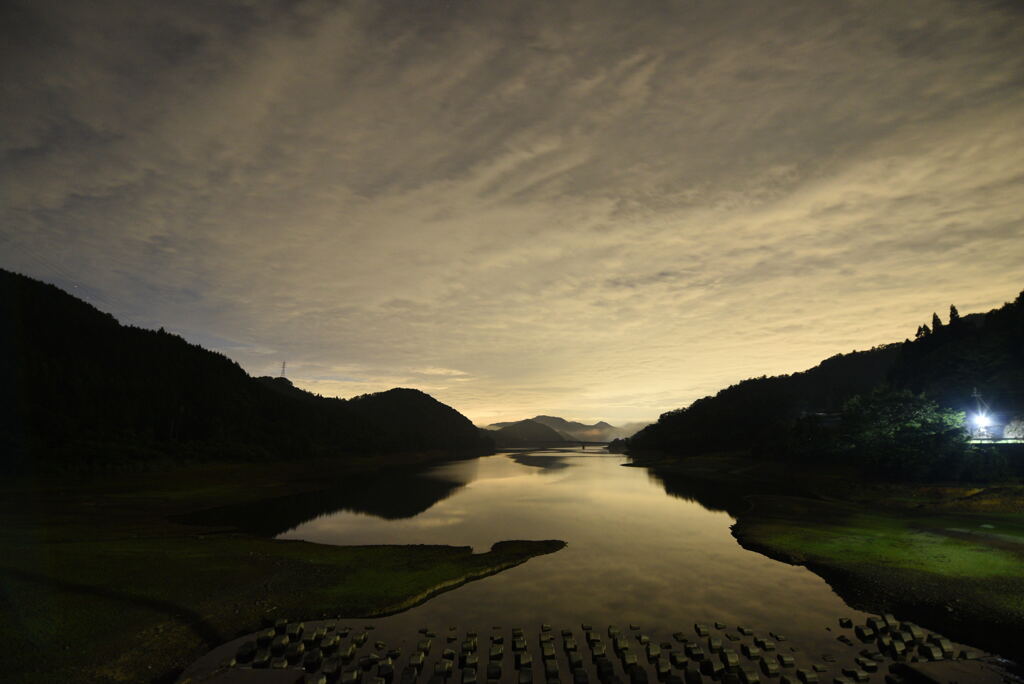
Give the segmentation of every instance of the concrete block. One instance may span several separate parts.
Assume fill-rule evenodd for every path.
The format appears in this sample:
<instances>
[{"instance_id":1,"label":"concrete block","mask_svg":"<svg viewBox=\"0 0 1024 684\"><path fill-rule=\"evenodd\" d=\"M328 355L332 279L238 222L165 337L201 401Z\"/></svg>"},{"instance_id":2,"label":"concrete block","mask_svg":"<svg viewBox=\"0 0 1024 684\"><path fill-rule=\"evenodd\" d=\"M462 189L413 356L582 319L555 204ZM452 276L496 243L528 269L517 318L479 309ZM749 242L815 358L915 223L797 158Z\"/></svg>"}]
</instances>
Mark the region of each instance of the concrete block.
<instances>
[{"instance_id":1,"label":"concrete block","mask_svg":"<svg viewBox=\"0 0 1024 684\"><path fill-rule=\"evenodd\" d=\"M559 669L557 661L554 659L546 659L544 662L544 670L546 678L550 679L558 677Z\"/></svg>"},{"instance_id":2,"label":"concrete block","mask_svg":"<svg viewBox=\"0 0 1024 684\"><path fill-rule=\"evenodd\" d=\"M659 658L655 664L655 671L658 678L663 679L667 677L671 670L671 664L668 658Z\"/></svg>"},{"instance_id":3,"label":"concrete block","mask_svg":"<svg viewBox=\"0 0 1024 684\"><path fill-rule=\"evenodd\" d=\"M725 669L725 667L719 659L708 658L710 659L701 660L699 670L702 675L713 678L718 678Z\"/></svg>"},{"instance_id":4,"label":"concrete block","mask_svg":"<svg viewBox=\"0 0 1024 684\"><path fill-rule=\"evenodd\" d=\"M702 661L705 657L705 653L700 644L691 642L685 645L685 651L688 657L696 661Z\"/></svg>"},{"instance_id":5,"label":"concrete block","mask_svg":"<svg viewBox=\"0 0 1024 684\"><path fill-rule=\"evenodd\" d=\"M816 684L820 681L818 673L812 670L803 669L799 669L796 671L797 679L804 684Z\"/></svg>"},{"instance_id":6,"label":"concrete block","mask_svg":"<svg viewBox=\"0 0 1024 684\"><path fill-rule=\"evenodd\" d=\"M867 642L872 641L876 638L876 634L875 630L868 626L864 625L857 625L854 630L856 637L862 641Z\"/></svg>"},{"instance_id":7,"label":"concrete block","mask_svg":"<svg viewBox=\"0 0 1024 684\"><path fill-rule=\"evenodd\" d=\"M744 667L739 669L739 673L738 673L741 684L760 684L760 676L756 669L749 667Z\"/></svg>"},{"instance_id":8,"label":"concrete block","mask_svg":"<svg viewBox=\"0 0 1024 684\"><path fill-rule=\"evenodd\" d=\"M279 656L283 654L289 645L290 642L288 637L283 634L277 634L272 640L270 644L270 650L272 655Z\"/></svg>"},{"instance_id":9,"label":"concrete block","mask_svg":"<svg viewBox=\"0 0 1024 684\"><path fill-rule=\"evenodd\" d=\"M739 666L739 655L731 649L727 648L721 650L719 655L720 659L727 669L732 669Z\"/></svg>"}]
</instances>

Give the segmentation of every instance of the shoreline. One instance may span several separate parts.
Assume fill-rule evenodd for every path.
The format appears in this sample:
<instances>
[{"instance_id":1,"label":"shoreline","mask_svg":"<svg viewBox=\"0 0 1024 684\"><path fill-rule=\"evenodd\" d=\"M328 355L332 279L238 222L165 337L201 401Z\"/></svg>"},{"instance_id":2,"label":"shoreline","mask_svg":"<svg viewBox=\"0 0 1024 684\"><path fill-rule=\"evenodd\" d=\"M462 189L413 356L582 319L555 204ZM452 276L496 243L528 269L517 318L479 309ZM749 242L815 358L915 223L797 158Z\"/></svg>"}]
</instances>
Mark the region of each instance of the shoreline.
<instances>
[{"instance_id":1,"label":"shoreline","mask_svg":"<svg viewBox=\"0 0 1024 684\"><path fill-rule=\"evenodd\" d=\"M802 565L824 579L842 599L856 609L880 614L890 612L977 647L1007 656L1019 656L1017 635L1024 631L1024 509L1017 503L1024 491L1019 485L972 486L968 485L895 485L865 482L838 468L816 472L804 465L797 474L782 464L764 463L733 454L668 460L648 460L630 465L645 468L664 483L666 490L723 508L736 520L731 531L741 547L792 565Z\"/></svg>"},{"instance_id":2,"label":"shoreline","mask_svg":"<svg viewBox=\"0 0 1024 684\"><path fill-rule=\"evenodd\" d=\"M197 657L240 633L251 632L271 617L314 618L325 614L368 617L405 610L444 592L563 548L564 541L499 541L487 553L473 554L471 547L413 545L399 546L332 546L292 540L278 540L242 531L176 522L175 516L227 504L254 504L279 495L302 495L344 480L349 475L425 466L458 459L423 454L333 465L325 475L309 462L247 464L219 463L168 472L133 473L82 481L50 480L39 485L3 486L4 529L0 533L0 585L7 614L0 626L0 636L9 646L4 681L171 682Z\"/></svg>"}]
</instances>

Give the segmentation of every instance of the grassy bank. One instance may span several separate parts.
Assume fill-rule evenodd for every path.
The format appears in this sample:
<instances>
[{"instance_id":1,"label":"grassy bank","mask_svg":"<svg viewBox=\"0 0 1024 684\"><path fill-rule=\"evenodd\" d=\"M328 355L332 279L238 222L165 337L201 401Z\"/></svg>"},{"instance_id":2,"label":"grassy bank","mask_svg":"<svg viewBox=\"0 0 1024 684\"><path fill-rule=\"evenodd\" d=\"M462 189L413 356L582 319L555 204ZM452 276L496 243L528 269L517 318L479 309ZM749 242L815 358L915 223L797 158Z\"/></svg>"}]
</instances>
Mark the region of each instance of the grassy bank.
<instances>
[{"instance_id":1,"label":"grassy bank","mask_svg":"<svg viewBox=\"0 0 1024 684\"><path fill-rule=\"evenodd\" d=\"M89 481L22 482L2 490L4 527L0 533L0 637L5 645L4 681L154 682L171 681L175 673L208 649L236 635L257 629L265 618L293 616L302 619L331 615L366 616L400 610L441 591L562 548L562 542L501 542L488 553L475 555L467 548L428 546L335 547L296 541L277 541L231 530L203 528L174 522L180 515L210 507L308 491L325 485L325 473L337 480L347 474L411 461L405 458L324 465L319 472L305 464L218 465Z\"/></svg>"},{"instance_id":2,"label":"grassy bank","mask_svg":"<svg viewBox=\"0 0 1024 684\"><path fill-rule=\"evenodd\" d=\"M867 482L842 469L788 468L784 465L759 463L735 455L659 463L653 467L669 489L688 479L690 488L680 494L708 498L695 482L731 489L734 499L724 506L738 519L732 530L741 545L782 561L805 566L823 577L851 606L871 612L891 612L968 643L1007 655L1019 655L1018 635L1024 632L1024 487L1013 483L997 485L902 485Z\"/></svg>"}]
</instances>

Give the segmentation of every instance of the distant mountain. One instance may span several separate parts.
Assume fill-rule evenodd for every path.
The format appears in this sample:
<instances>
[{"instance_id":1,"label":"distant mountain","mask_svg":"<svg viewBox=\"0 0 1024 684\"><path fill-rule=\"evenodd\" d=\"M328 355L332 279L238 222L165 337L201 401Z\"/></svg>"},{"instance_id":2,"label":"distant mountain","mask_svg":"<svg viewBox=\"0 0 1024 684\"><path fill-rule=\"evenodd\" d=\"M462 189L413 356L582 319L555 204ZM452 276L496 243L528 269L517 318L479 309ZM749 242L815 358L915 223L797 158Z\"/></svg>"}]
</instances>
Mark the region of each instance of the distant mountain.
<instances>
[{"instance_id":1,"label":"distant mountain","mask_svg":"<svg viewBox=\"0 0 1024 684\"><path fill-rule=\"evenodd\" d=\"M121 325L113 317L51 285L0 269L0 470L24 470L36 466L107 467L148 460L294 458L348 454L438 450L477 453L489 447L466 417L417 389L396 389L346 400L325 398L295 388L285 378L252 378L227 357L189 343L177 335Z\"/></svg>"},{"instance_id":2,"label":"distant mountain","mask_svg":"<svg viewBox=\"0 0 1024 684\"><path fill-rule=\"evenodd\" d=\"M568 441L608 442L613 439L631 436L637 430L626 427L616 427L604 421L589 425L555 416L539 415L529 420L543 424L555 430ZM515 423L507 422L489 424L488 429L496 430Z\"/></svg>"},{"instance_id":3,"label":"distant mountain","mask_svg":"<svg viewBox=\"0 0 1024 684\"><path fill-rule=\"evenodd\" d=\"M561 443L566 441L564 436L549 426L534 420L527 419L521 421L505 424L497 430L484 432L492 437L496 446L500 448L545 445Z\"/></svg>"},{"instance_id":4,"label":"distant mountain","mask_svg":"<svg viewBox=\"0 0 1024 684\"><path fill-rule=\"evenodd\" d=\"M1003 424L1019 426L1024 415L1024 317L1024 291L1014 301L990 312L960 317L952 306L947 324L934 314L929 325L919 326L915 339L833 357L806 371L788 375L745 380L714 395L697 400L689 406L662 414L658 421L630 438L626 447L630 452L657 451L684 454L734 450L765 450L784 437L797 419L813 414L837 413L852 396L865 394L884 384L893 389L925 393L943 407L965 411L974 408L973 391L977 388Z\"/></svg>"}]
</instances>

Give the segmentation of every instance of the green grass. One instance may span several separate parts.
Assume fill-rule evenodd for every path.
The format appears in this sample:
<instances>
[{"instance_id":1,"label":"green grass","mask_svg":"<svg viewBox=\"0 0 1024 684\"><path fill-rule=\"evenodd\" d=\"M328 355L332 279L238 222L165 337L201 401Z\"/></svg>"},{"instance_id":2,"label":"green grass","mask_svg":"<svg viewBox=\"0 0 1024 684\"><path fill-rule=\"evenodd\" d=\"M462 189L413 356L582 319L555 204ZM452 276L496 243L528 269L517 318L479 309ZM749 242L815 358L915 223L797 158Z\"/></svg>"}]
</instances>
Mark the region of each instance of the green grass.
<instances>
[{"instance_id":1,"label":"green grass","mask_svg":"<svg viewBox=\"0 0 1024 684\"><path fill-rule=\"evenodd\" d=\"M436 593L562 548L563 542L501 542L484 554L473 554L468 547L422 546L379 546L341 547L266 539L239 533L215 533L170 522L170 516L219 504L245 501L326 484L301 470L269 479L262 469L210 466L195 471L131 476L116 480L12 487L1 493L5 525L0 532L0 637L5 646L4 682L74 681L79 682L165 682L207 650L274 617L368 616L403 609Z\"/></svg>"},{"instance_id":2,"label":"green grass","mask_svg":"<svg viewBox=\"0 0 1024 684\"><path fill-rule=\"evenodd\" d=\"M1018 649L1011 636L1024 631L1024 514L926 513L894 509L866 510L862 504L777 497L755 497L750 511L739 518L732 531L742 545L788 563L802 564L823 577L851 606L871 612L892 612L906 619L912 619L952 637L1008 656Z\"/></svg>"},{"instance_id":3,"label":"green grass","mask_svg":"<svg viewBox=\"0 0 1024 684\"><path fill-rule=\"evenodd\" d=\"M731 509L738 518L732 532L743 546L785 562L804 565L824 578L849 605L866 611L891 612L981 647L1007 654L1019 655L1019 644L1012 637L1024 632L1024 486L1016 482L978 483L898 484L864 480L853 468L793 466L731 454L659 461L654 466L679 478L724 487L742 501Z\"/></svg>"},{"instance_id":4,"label":"green grass","mask_svg":"<svg viewBox=\"0 0 1024 684\"><path fill-rule=\"evenodd\" d=\"M774 518L766 522L754 521L743 532L787 555L803 557L815 562L842 562L848 565L867 565L923 571L956 579L1000 577L1020 577L1024 569L1024 546L1018 551L996 547L985 535L960 534L959 530L977 530L977 518L944 518L936 519L899 515L871 514L862 511L839 521L817 522L807 518L794 519Z\"/></svg>"}]
</instances>

